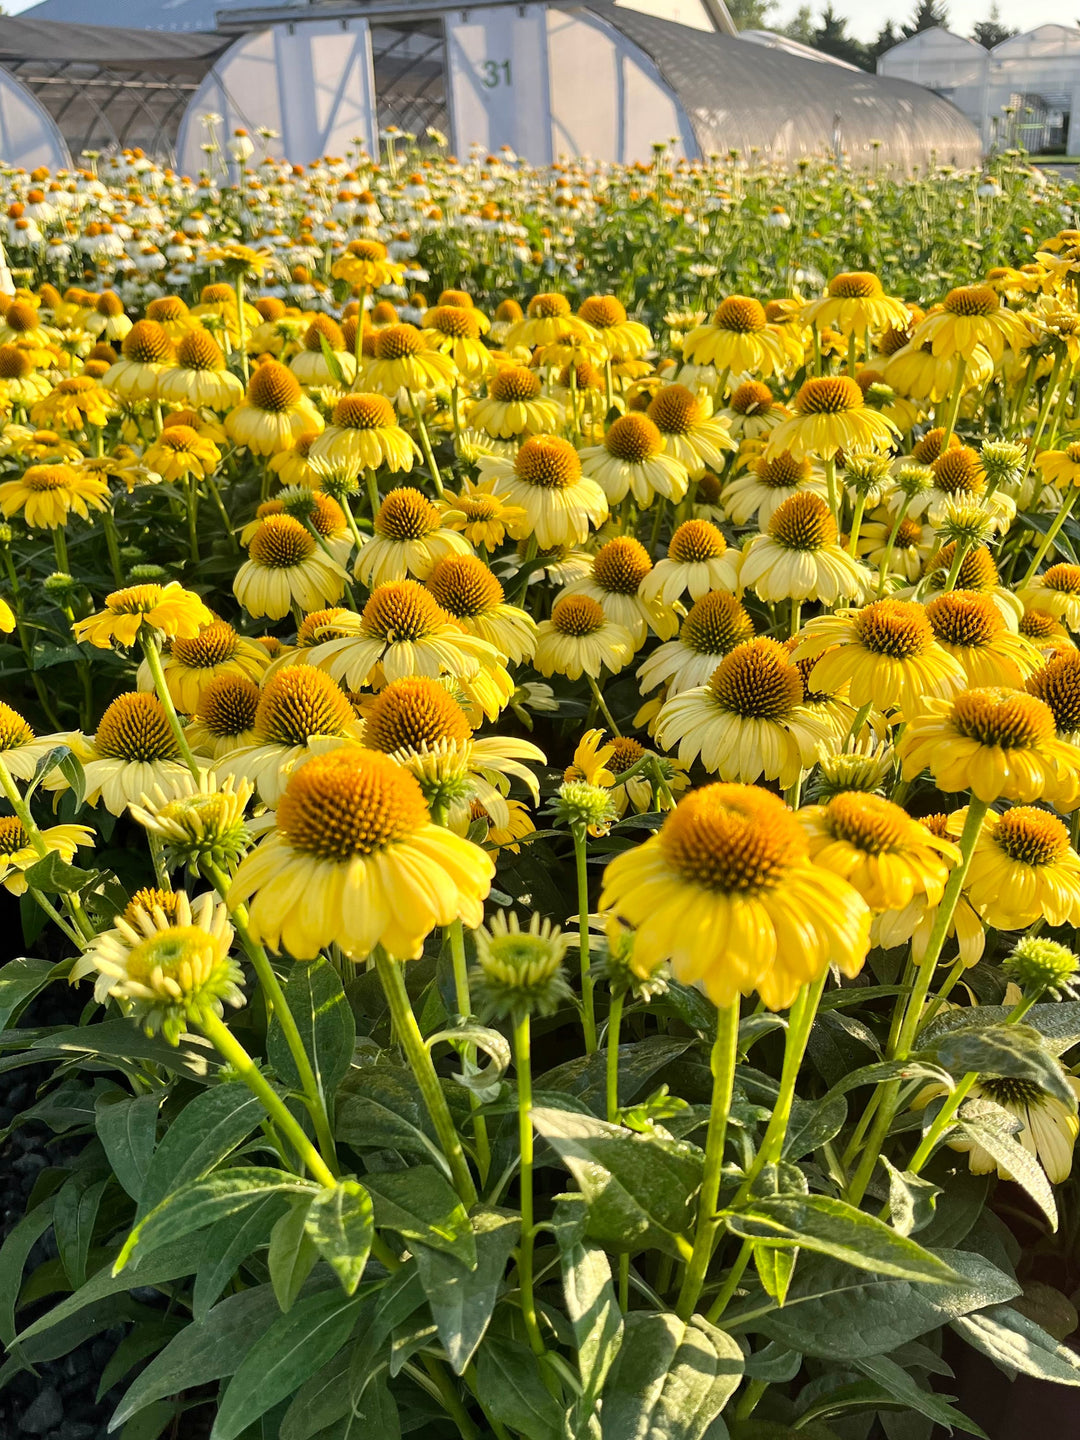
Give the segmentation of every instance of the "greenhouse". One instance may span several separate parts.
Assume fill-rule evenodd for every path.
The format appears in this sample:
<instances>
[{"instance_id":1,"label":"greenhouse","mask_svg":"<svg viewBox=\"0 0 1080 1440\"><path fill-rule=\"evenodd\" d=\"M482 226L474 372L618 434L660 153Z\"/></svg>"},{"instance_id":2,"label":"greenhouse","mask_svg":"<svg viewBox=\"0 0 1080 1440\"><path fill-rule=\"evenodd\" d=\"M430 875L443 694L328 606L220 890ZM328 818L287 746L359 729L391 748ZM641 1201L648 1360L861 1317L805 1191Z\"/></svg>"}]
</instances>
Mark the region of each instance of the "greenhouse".
<instances>
[{"instance_id":1,"label":"greenhouse","mask_svg":"<svg viewBox=\"0 0 1080 1440\"><path fill-rule=\"evenodd\" d=\"M609 3L476 4L469 8L388 0L323 4L317 7L201 8L194 2L161 10L162 30L150 5L111 12L143 28L78 25L73 18L89 13L72 1L48 0L27 20L0 19L0 61L53 118L74 158L84 151L138 146L194 175L208 166L206 114L223 116L224 131L273 132L264 144L300 163L362 147L372 154L389 125L423 138L430 129L445 135L455 152L509 147L538 165L575 153L619 164L648 159L658 139L690 158L750 150L786 166L805 156L830 155L853 167L888 165L906 171L934 162L971 165L979 153L978 133L953 105L900 78L875 77L758 35L745 39L722 31L730 24L723 6L704 0L675 7L685 24ZM182 27L162 33L179 13Z\"/></svg>"}]
</instances>

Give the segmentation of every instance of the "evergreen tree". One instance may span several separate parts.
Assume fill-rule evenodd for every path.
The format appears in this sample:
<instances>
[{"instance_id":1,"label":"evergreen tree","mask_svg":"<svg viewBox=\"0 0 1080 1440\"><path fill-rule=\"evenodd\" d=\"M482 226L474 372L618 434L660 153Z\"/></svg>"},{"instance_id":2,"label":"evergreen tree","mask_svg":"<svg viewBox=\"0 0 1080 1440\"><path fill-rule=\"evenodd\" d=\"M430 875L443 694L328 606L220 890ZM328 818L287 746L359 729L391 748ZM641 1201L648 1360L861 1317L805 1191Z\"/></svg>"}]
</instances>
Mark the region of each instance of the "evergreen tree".
<instances>
[{"instance_id":1,"label":"evergreen tree","mask_svg":"<svg viewBox=\"0 0 1080 1440\"><path fill-rule=\"evenodd\" d=\"M794 16L783 28L782 33L795 40L808 45L814 45L815 27L811 6L803 3L799 8Z\"/></svg>"},{"instance_id":2,"label":"evergreen tree","mask_svg":"<svg viewBox=\"0 0 1080 1440\"><path fill-rule=\"evenodd\" d=\"M990 49L1016 34L1016 30L1005 26L1001 24L999 7L995 0L991 7L987 19L976 24L973 31L972 38L986 49Z\"/></svg>"},{"instance_id":3,"label":"evergreen tree","mask_svg":"<svg viewBox=\"0 0 1080 1440\"><path fill-rule=\"evenodd\" d=\"M775 0L727 0L727 8L733 22L738 30L769 28L769 16L775 8Z\"/></svg>"},{"instance_id":4,"label":"evergreen tree","mask_svg":"<svg viewBox=\"0 0 1080 1440\"><path fill-rule=\"evenodd\" d=\"M861 42L847 33L847 20L833 9L832 0L828 1L811 41L814 47L837 58L864 69L871 68L868 52Z\"/></svg>"},{"instance_id":5,"label":"evergreen tree","mask_svg":"<svg viewBox=\"0 0 1080 1440\"><path fill-rule=\"evenodd\" d=\"M875 62L880 56L900 42L904 37L891 21L887 21L879 32L876 38L867 45L868 54Z\"/></svg>"},{"instance_id":6,"label":"evergreen tree","mask_svg":"<svg viewBox=\"0 0 1080 1440\"><path fill-rule=\"evenodd\" d=\"M942 0L920 0L912 22L902 28L904 36L909 37L928 29L939 27L946 28L948 23L947 11Z\"/></svg>"}]
</instances>

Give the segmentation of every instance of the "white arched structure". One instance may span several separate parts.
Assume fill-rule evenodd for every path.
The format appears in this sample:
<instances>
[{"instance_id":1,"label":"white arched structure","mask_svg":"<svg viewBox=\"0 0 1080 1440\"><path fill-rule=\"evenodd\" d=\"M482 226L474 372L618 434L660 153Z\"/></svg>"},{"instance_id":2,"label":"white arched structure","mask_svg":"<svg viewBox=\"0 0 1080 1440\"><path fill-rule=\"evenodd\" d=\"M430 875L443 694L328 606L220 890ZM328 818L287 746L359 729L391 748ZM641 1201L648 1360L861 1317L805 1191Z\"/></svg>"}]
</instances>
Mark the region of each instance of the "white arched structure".
<instances>
[{"instance_id":1,"label":"white arched structure","mask_svg":"<svg viewBox=\"0 0 1080 1440\"><path fill-rule=\"evenodd\" d=\"M67 146L54 120L27 89L7 71L0 67L0 163L29 170L44 166L54 171L72 167L72 159Z\"/></svg>"}]
</instances>

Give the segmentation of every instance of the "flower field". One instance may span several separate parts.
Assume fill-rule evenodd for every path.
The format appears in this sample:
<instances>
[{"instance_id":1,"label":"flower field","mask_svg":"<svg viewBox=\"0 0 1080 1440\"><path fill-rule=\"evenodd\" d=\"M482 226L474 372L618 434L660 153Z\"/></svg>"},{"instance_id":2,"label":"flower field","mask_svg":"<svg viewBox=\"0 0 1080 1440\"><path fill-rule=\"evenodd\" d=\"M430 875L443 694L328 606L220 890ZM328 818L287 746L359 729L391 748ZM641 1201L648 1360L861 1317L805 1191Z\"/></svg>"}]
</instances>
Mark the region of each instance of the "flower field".
<instances>
[{"instance_id":1,"label":"flower field","mask_svg":"<svg viewBox=\"0 0 1080 1440\"><path fill-rule=\"evenodd\" d=\"M232 186L187 181L132 153L76 175L3 173L12 292L0 298L0 894L9 942L0 974L0 1069L34 1082L8 1127L46 1126L58 1149L21 1198L0 1254L0 1387L102 1335L115 1342L100 1382L123 1440L395 1440L414 1432L436 1440L927 1440L948 1430L984 1436L949 1388L967 1348L1010 1375L1080 1387L1080 1185L1072 1173L1080 1091L1080 853L1080 188L1004 154L981 173L853 174L813 161L787 176L739 155L691 166L657 145L652 166L530 169L512 156L424 159L400 138L380 164L250 165Z\"/></svg>"}]
</instances>

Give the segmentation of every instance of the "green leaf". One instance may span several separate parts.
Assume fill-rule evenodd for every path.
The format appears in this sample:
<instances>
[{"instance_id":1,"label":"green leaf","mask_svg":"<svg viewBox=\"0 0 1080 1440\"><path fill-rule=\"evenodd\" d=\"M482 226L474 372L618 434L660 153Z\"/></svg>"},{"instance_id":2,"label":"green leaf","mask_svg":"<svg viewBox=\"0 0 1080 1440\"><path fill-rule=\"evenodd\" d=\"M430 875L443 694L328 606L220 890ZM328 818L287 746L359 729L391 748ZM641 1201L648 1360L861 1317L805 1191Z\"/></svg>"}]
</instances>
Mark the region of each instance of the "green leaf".
<instances>
[{"instance_id":1,"label":"green leaf","mask_svg":"<svg viewBox=\"0 0 1080 1440\"><path fill-rule=\"evenodd\" d=\"M559 1247L565 1307L574 1332L582 1391L576 1406L576 1434L583 1434L595 1410L597 1402L623 1340L624 1326L613 1285L609 1260L601 1248L583 1243L576 1232L583 1229L587 1216L582 1214L580 1225L558 1223L559 1212L566 1210L569 1202L563 1200L558 1203L555 1231Z\"/></svg>"},{"instance_id":2,"label":"green leaf","mask_svg":"<svg viewBox=\"0 0 1080 1440\"><path fill-rule=\"evenodd\" d=\"M753 1255L756 1270L766 1293L775 1300L779 1307L783 1307L793 1274L798 1254L798 1246L788 1246L770 1245L754 1245Z\"/></svg>"},{"instance_id":3,"label":"green leaf","mask_svg":"<svg viewBox=\"0 0 1080 1440\"><path fill-rule=\"evenodd\" d=\"M742 1380L743 1354L736 1340L698 1315L686 1323L671 1313L636 1311L626 1316L623 1342L603 1392L601 1440L703 1440Z\"/></svg>"},{"instance_id":4,"label":"green leaf","mask_svg":"<svg viewBox=\"0 0 1080 1440\"><path fill-rule=\"evenodd\" d=\"M280 1308L284 1313L290 1309L300 1289L308 1277L318 1258L318 1249L306 1229L307 1210L311 1201L307 1196L292 1202L289 1209L275 1224L271 1232L267 1260L271 1283Z\"/></svg>"},{"instance_id":5,"label":"green leaf","mask_svg":"<svg viewBox=\"0 0 1080 1440\"><path fill-rule=\"evenodd\" d=\"M957 1316L1016 1297L1021 1287L983 1257L967 1251L939 1251L938 1255L964 1278L955 1285L915 1285L903 1280L868 1278L836 1260L813 1254L801 1257L782 1311L771 1301L760 1299L725 1313L726 1329L751 1328L798 1352L842 1364L895 1350L900 1345L936 1329Z\"/></svg>"},{"instance_id":6,"label":"green leaf","mask_svg":"<svg viewBox=\"0 0 1080 1440\"><path fill-rule=\"evenodd\" d=\"M87 1258L102 1196L108 1184L109 1177L95 1180L83 1172L77 1172L65 1181L56 1195L53 1220L57 1247L64 1270L75 1291L85 1283Z\"/></svg>"},{"instance_id":7,"label":"green leaf","mask_svg":"<svg viewBox=\"0 0 1080 1440\"><path fill-rule=\"evenodd\" d=\"M58 760L58 767L67 783L73 796L76 811L82 810L85 798L85 773L83 765L70 749L65 748L67 752Z\"/></svg>"},{"instance_id":8,"label":"green leaf","mask_svg":"<svg viewBox=\"0 0 1080 1440\"><path fill-rule=\"evenodd\" d=\"M222 1294L239 1266L258 1246L268 1241L273 1225L288 1207L288 1197L278 1193L272 1193L244 1208L224 1217L211 1226L202 1244L193 1295L193 1314L196 1321L202 1320Z\"/></svg>"},{"instance_id":9,"label":"green leaf","mask_svg":"<svg viewBox=\"0 0 1080 1440\"><path fill-rule=\"evenodd\" d=\"M486 1342L477 1354L475 1366L476 1393L482 1407L490 1417L519 1432L529 1440L558 1440L566 1407L545 1387L534 1355L527 1345L502 1335L489 1335Z\"/></svg>"},{"instance_id":10,"label":"green leaf","mask_svg":"<svg viewBox=\"0 0 1080 1440\"><path fill-rule=\"evenodd\" d=\"M141 1195L138 1214L141 1219L164 1201L169 1194L210 1173L240 1144L264 1118L262 1102L245 1086L235 1082L209 1087L196 1095L170 1124L151 1161Z\"/></svg>"},{"instance_id":11,"label":"green leaf","mask_svg":"<svg viewBox=\"0 0 1080 1440\"><path fill-rule=\"evenodd\" d=\"M361 1300L345 1298L336 1284L333 1289L298 1299L287 1314L278 1317L239 1366L224 1393L209 1440L235 1440L256 1419L293 1392L343 1346L355 1324Z\"/></svg>"},{"instance_id":12,"label":"green leaf","mask_svg":"<svg viewBox=\"0 0 1080 1440\"><path fill-rule=\"evenodd\" d=\"M511 1063L511 1047L505 1037L498 1031L477 1025L462 1025L440 1030L426 1038L425 1045L430 1051L436 1043L447 1042L458 1046L468 1044L480 1049L488 1056L491 1063L483 1070L455 1074L452 1078L456 1083L482 1099L492 1099L497 1096L500 1082Z\"/></svg>"},{"instance_id":13,"label":"green leaf","mask_svg":"<svg viewBox=\"0 0 1080 1440\"><path fill-rule=\"evenodd\" d=\"M420 1092L410 1071L402 1067L380 1064L353 1069L339 1088L336 1105L335 1134L337 1139L359 1150L390 1149L422 1155L429 1159L439 1154Z\"/></svg>"},{"instance_id":14,"label":"green leaf","mask_svg":"<svg viewBox=\"0 0 1080 1440\"><path fill-rule=\"evenodd\" d=\"M926 1390L919 1386L901 1366L887 1356L877 1356L854 1362L857 1368L879 1385L907 1409L914 1410L950 1430L954 1427L985 1440L989 1440L983 1430L948 1403L950 1398Z\"/></svg>"},{"instance_id":15,"label":"green leaf","mask_svg":"<svg viewBox=\"0 0 1080 1440\"><path fill-rule=\"evenodd\" d=\"M121 1433L120 1440L160 1440L166 1429L177 1416L178 1406L173 1401L162 1401L149 1408L127 1424Z\"/></svg>"},{"instance_id":16,"label":"green leaf","mask_svg":"<svg viewBox=\"0 0 1080 1440\"><path fill-rule=\"evenodd\" d=\"M347 1296L355 1293L365 1269L374 1236L374 1212L371 1197L361 1184L353 1180L344 1180L320 1191L311 1202L306 1213L305 1223L308 1234L322 1256L331 1266L341 1281Z\"/></svg>"},{"instance_id":17,"label":"green leaf","mask_svg":"<svg viewBox=\"0 0 1080 1440\"><path fill-rule=\"evenodd\" d=\"M52 850L24 872L28 886L46 895L78 893L95 878L95 872L76 867L63 860L58 851Z\"/></svg>"},{"instance_id":18,"label":"green leaf","mask_svg":"<svg viewBox=\"0 0 1080 1440\"><path fill-rule=\"evenodd\" d=\"M952 1327L974 1347L1008 1372L1015 1371L1040 1379L1072 1387L1080 1387L1080 1356L1071 1348L1058 1342L1036 1323L1007 1305L999 1304L953 1320Z\"/></svg>"},{"instance_id":19,"label":"green leaf","mask_svg":"<svg viewBox=\"0 0 1080 1440\"><path fill-rule=\"evenodd\" d=\"M777 1240L795 1244L875 1273L916 1281L956 1282L957 1276L942 1260L871 1215L839 1200L819 1195L779 1195L756 1198L739 1212L723 1212L729 1231L745 1239L761 1241Z\"/></svg>"},{"instance_id":20,"label":"green leaf","mask_svg":"<svg viewBox=\"0 0 1080 1440\"><path fill-rule=\"evenodd\" d=\"M892 1226L900 1235L909 1236L928 1225L934 1216L937 1197L942 1193L941 1188L913 1174L897 1170L886 1157L881 1156L880 1161L886 1169L889 1179L889 1207Z\"/></svg>"},{"instance_id":21,"label":"green leaf","mask_svg":"<svg viewBox=\"0 0 1080 1440\"><path fill-rule=\"evenodd\" d=\"M477 1258L475 1242L467 1213L458 1196L441 1173L430 1166L422 1165L402 1171L387 1171L365 1177L365 1182L373 1200L376 1226L394 1230L410 1241L417 1241L456 1256L470 1269L475 1267Z\"/></svg>"},{"instance_id":22,"label":"green leaf","mask_svg":"<svg viewBox=\"0 0 1080 1440\"><path fill-rule=\"evenodd\" d=\"M1009 1077L1027 1079L1070 1106L1075 1105L1075 1096L1058 1061L1046 1047L1038 1031L1026 1024L1004 1025L958 1029L945 1034L934 1045L931 1053L934 1059L958 1078L969 1072L994 1077Z\"/></svg>"},{"instance_id":23,"label":"green leaf","mask_svg":"<svg viewBox=\"0 0 1080 1440\"><path fill-rule=\"evenodd\" d=\"M692 1224L692 1200L701 1184L703 1154L691 1144L663 1140L653 1135L635 1135L619 1126L567 1111L538 1107L533 1112L534 1127L570 1172L589 1205L588 1235L613 1250L629 1252L651 1247L678 1254L672 1235L685 1233Z\"/></svg>"},{"instance_id":24,"label":"green leaf","mask_svg":"<svg viewBox=\"0 0 1080 1440\"><path fill-rule=\"evenodd\" d=\"M961 1106L959 1133L983 1148L1006 1173L1025 1190L1044 1213L1053 1231L1058 1225L1057 1209L1052 1187L1041 1165L1013 1136L1021 1124L1012 1113L982 1096Z\"/></svg>"},{"instance_id":25,"label":"green leaf","mask_svg":"<svg viewBox=\"0 0 1080 1440\"><path fill-rule=\"evenodd\" d=\"M397 1328L403 1325L425 1305L425 1297L415 1262L407 1262L381 1286L370 1310L362 1312L349 1369L350 1398L354 1406L358 1404L367 1386L380 1368L388 1363L389 1355L382 1352L386 1341Z\"/></svg>"},{"instance_id":26,"label":"green leaf","mask_svg":"<svg viewBox=\"0 0 1080 1440\"><path fill-rule=\"evenodd\" d=\"M211 1224L269 1194L302 1195L314 1193L314 1187L289 1173L265 1167L236 1167L174 1191L131 1231L114 1265L114 1273L118 1274L126 1266L138 1246L144 1254L159 1246ZM133 1283L142 1284L141 1267L144 1262L140 1256L140 1274Z\"/></svg>"},{"instance_id":27,"label":"green leaf","mask_svg":"<svg viewBox=\"0 0 1080 1440\"><path fill-rule=\"evenodd\" d=\"M0 1250L0 1345L8 1350L16 1333L15 1312L24 1269L31 1250L52 1223L54 1196L19 1219L7 1235Z\"/></svg>"},{"instance_id":28,"label":"green leaf","mask_svg":"<svg viewBox=\"0 0 1080 1440\"><path fill-rule=\"evenodd\" d=\"M325 335L320 332L318 337L323 358L331 374L338 389L346 392L350 387L349 382L345 377L338 359L328 342Z\"/></svg>"},{"instance_id":29,"label":"green leaf","mask_svg":"<svg viewBox=\"0 0 1080 1440\"><path fill-rule=\"evenodd\" d=\"M164 1347L186 1324L186 1317L165 1315L158 1324L147 1324L129 1332L118 1345L100 1375L97 1388L96 1399L99 1404L102 1397L134 1369Z\"/></svg>"},{"instance_id":30,"label":"green leaf","mask_svg":"<svg viewBox=\"0 0 1080 1440\"><path fill-rule=\"evenodd\" d=\"M472 1270L455 1257L418 1243L414 1256L426 1297L448 1359L455 1374L462 1374L483 1339L503 1283L507 1262L520 1234L520 1216L488 1207L473 1210L471 1218L476 1243L477 1263Z\"/></svg>"},{"instance_id":31,"label":"green leaf","mask_svg":"<svg viewBox=\"0 0 1080 1440\"><path fill-rule=\"evenodd\" d=\"M34 1040L30 1048L36 1053L35 1058L65 1058L70 1054L80 1054L116 1060L120 1069L137 1069L135 1061L150 1061L171 1071L204 1079L210 1064L217 1064L217 1055L209 1043L190 1038L175 1047L158 1037L149 1037L127 1019L105 1020L90 1026L73 1026L47 1031Z\"/></svg>"},{"instance_id":32,"label":"green leaf","mask_svg":"<svg viewBox=\"0 0 1080 1440\"><path fill-rule=\"evenodd\" d=\"M122 1399L110 1423L113 1430L144 1407L163 1397L201 1386L233 1374L262 1335L279 1316L279 1309L271 1286L267 1284L238 1292L221 1301L205 1317L186 1326L138 1376Z\"/></svg>"},{"instance_id":33,"label":"green leaf","mask_svg":"<svg viewBox=\"0 0 1080 1440\"><path fill-rule=\"evenodd\" d=\"M130 1197L138 1202L142 1193L156 1143L157 1119L162 1096L161 1090L133 1097L117 1095L115 1091L99 1097L95 1107L95 1128L116 1178Z\"/></svg>"},{"instance_id":34,"label":"green leaf","mask_svg":"<svg viewBox=\"0 0 1080 1440\"><path fill-rule=\"evenodd\" d=\"M327 1102L331 1102L339 1084L349 1071L356 1036L355 1021L338 974L324 958L312 962L294 964L284 988L286 1000L295 1020L322 1095ZM291 1089L302 1089L301 1080L278 1019L273 1018L267 1034L267 1056L278 1077Z\"/></svg>"},{"instance_id":35,"label":"green leaf","mask_svg":"<svg viewBox=\"0 0 1080 1440\"><path fill-rule=\"evenodd\" d=\"M51 961L29 957L20 957L10 961L0 969L0 1031L6 1029L9 1023L16 1019L29 1002L48 983L54 967Z\"/></svg>"}]
</instances>

